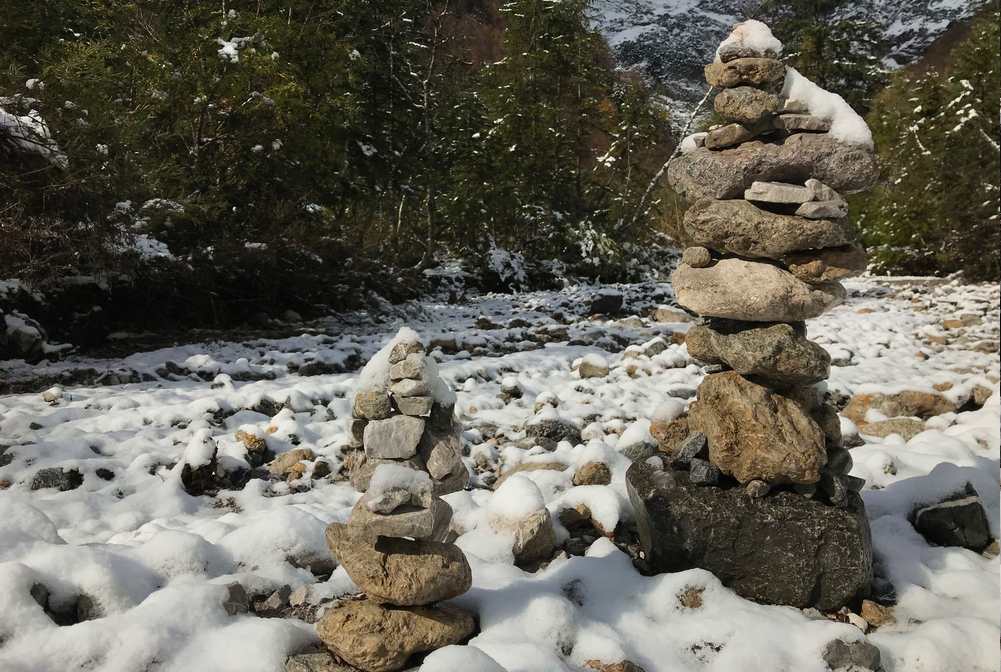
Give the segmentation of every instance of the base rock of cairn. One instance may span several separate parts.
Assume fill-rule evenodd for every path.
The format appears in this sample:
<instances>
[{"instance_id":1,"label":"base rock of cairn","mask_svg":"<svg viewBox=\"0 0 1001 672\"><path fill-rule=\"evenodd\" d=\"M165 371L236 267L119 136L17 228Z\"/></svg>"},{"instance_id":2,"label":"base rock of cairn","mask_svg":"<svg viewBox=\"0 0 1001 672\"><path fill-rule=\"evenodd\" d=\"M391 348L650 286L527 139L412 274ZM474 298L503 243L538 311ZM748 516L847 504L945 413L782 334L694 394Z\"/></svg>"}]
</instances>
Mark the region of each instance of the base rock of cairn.
<instances>
[{"instance_id":1,"label":"base rock of cairn","mask_svg":"<svg viewBox=\"0 0 1001 672\"><path fill-rule=\"evenodd\" d=\"M701 316L686 338L690 355L721 370L706 376L687 415L688 438L677 441L662 470L643 462L631 465L626 480L649 570L676 571L692 567L706 568L741 595L757 601L834 610L868 596L872 579L871 534L859 490L864 482L849 475L853 460L842 442L838 415L819 385L829 376L831 358L821 346L807 339L805 322L842 302L847 294L838 281L865 270L865 255L848 220L843 194L869 188L877 177L870 136L863 122L843 101L811 84L777 60L782 46L764 25L753 21L738 25L705 73L711 85L722 88L714 105L729 124L686 139L683 154L668 165L668 181L692 203L682 222L690 244L672 278L678 303ZM811 108L834 112L833 119L810 115Z\"/></svg>"},{"instance_id":2,"label":"base rock of cairn","mask_svg":"<svg viewBox=\"0 0 1001 672\"><path fill-rule=\"evenodd\" d=\"M342 567L365 594L362 598L345 600L326 612L316 628L325 646L344 661L367 672L390 672L405 668L411 656L461 642L474 633L475 616L457 607L438 603L464 594L471 586L471 567L449 530L453 510L439 496L464 488L469 476L462 459L458 425L453 420L455 396L438 374L435 361L427 356L416 332L405 328L363 369L354 401L352 432L364 453L355 458L351 483L365 492L352 511L348 523L331 523L326 532L328 545Z\"/></svg>"}]
</instances>

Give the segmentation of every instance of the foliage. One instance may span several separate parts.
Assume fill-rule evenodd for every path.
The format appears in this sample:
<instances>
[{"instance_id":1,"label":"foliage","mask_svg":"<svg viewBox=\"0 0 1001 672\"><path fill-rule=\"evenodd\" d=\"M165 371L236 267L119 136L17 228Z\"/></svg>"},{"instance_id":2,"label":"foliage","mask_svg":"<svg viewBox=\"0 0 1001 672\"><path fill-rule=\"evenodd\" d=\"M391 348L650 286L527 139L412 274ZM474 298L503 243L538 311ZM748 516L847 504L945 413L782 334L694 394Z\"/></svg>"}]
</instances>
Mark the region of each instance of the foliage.
<instances>
[{"instance_id":1,"label":"foliage","mask_svg":"<svg viewBox=\"0 0 1001 672\"><path fill-rule=\"evenodd\" d=\"M617 76L602 39L588 26L586 0L515 0L498 8L488 1L416 0L263 0L201 4L168 0L40 0L15 4L9 20L0 25L0 95L0 107L13 114L40 113L68 160L68 167L26 165L16 156L0 153L0 183L9 188L0 209L0 235L13 244L0 246L0 263L6 274L41 281L64 274L127 272L130 278L193 271L206 284L188 289L245 303L289 301L304 282L348 283L361 266L420 271L447 255L483 255L494 243L535 260L554 259L591 275L621 273L630 266L624 242L648 236L656 211L635 212L640 193L667 150L667 126L642 82ZM228 266L225 286L219 285L220 266ZM45 230L27 237L7 232ZM268 285L288 289L260 294Z\"/></svg>"},{"instance_id":2,"label":"foliage","mask_svg":"<svg viewBox=\"0 0 1001 672\"><path fill-rule=\"evenodd\" d=\"M824 89L840 94L857 110L864 112L868 110L872 97L886 82L886 73L881 63L887 49L880 24L871 17L875 14L867 9L872 3L841 0L764 0L753 14L770 25L774 33L784 41L784 60Z\"/></svg>"},{"instance_id":3,"label":"foliage","mask_svg":"<svg viewBox=\"0 0 1001 672\"><path fill-rule=\"evenodd\" d=\"M878 272L938 274L962 270L971 279L998 279L1001 275L999 240L999 185L1000 181L998 103L1001 98L1001 63L999 56L999 11L984 12L974 23L969 37L953 49L946 69L899 73L888 88L877 97L868 120L873 130L884 175L883 183L873 194L860 200L860 221Z\"/></svg>"}]
</instances>

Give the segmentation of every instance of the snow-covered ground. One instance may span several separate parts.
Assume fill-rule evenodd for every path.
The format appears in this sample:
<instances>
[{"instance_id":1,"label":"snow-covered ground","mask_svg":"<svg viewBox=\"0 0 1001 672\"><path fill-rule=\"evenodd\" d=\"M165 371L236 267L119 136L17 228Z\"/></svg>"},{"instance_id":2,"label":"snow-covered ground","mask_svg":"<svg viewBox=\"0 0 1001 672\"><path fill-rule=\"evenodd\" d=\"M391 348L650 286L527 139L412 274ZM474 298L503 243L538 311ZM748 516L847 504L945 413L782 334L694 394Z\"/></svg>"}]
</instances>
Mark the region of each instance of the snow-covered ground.
<instances>
[{"instance_id":1,"label":"snow-covered ground","mask_svg":"<svg viewBox=\"0 0 1001 672\"><path fill-rule=\"evenodd\" d=\"M440 372L456 390L473 489L446 496L455 511L454 525L473 568L473 588L455 602L478 613L480 631L470 643L512 672L579 670L586 660L632 660L649 672L751 670L822 672L821 650L832 638L859 639L857 627L791 608L760 605L741 599L701 569L644 578L615 542L599 536L582 555L560 557L533 574L514 567L510 536L491 527L491 515L530 504L532 497L497 502L488 483L523 462L550 462L550 469L524 470L553 514L584 502L604 530L626 529L632 513L625 493L623 445L645 437L644 422L666 403L687 404L704 373L670 337L688 325L647 319L588 320L589 292L575 289L412 306L394 319L315 324L310 334L286 339L192 345L130 356L120 361L78 360L42 368L45 376L80 367L129 372L148 382L60 389L0 398L0 668L6 672L93 670L116 672L191 670L278 672L287 656L316 644L313 626L304 620L226 613L227 584L239 580L252 595L308 584L309 602L318 606L355 589L342 569L332 570L323 534L326 523L345 520L358 496L340 474L356 368L405 322L439 345ZM913 508L973 483L985 502L992 532L998 536L1001 402L998 359L999 287L898 278L851 280L849 303L809 323L809 335L830 350L836 362L828 387L837 399L859 392L937 389L963 405L978 385L994 392L982 409L937 415L912 439L866 437L853 451L854 475L864 479L879 576L896 590L895 622L868 633L889 672L969 672L1000 669L1001 604L998 558L927 544L906 519ZM238 429L264 437L274 452L308 447L332 466L333 476L290 482L253 479L242 489L193 498L182 489L176 463L212 437L225 470L246 467ZM555 413L583 429L581 445L560 444L553 452L520 447L537 400L554 395L560 400ZM94 619L56 626L31 594L36 583L46 586L54 610L87 596ZM668 285L622 286L628 308L645 317L653 305L672 303ZM73 490L31 489L39 469L77 469L83 482ZM572 486L574 468L597 458L612 467L611 486ZM608 376L580 379L570 366L585 355L599 355L612 367ZM451 649L427 669L475 669L471 652ZM668 345L652 357L630 350L660 336ZM501 383L520 386L522 398L501 397ZM942 321L963 318L967 324L946 331ZM28 375L27 367L12 365L8 375ZM681 599L701 590L701 600Z\"/></svg>"}]
</instances>

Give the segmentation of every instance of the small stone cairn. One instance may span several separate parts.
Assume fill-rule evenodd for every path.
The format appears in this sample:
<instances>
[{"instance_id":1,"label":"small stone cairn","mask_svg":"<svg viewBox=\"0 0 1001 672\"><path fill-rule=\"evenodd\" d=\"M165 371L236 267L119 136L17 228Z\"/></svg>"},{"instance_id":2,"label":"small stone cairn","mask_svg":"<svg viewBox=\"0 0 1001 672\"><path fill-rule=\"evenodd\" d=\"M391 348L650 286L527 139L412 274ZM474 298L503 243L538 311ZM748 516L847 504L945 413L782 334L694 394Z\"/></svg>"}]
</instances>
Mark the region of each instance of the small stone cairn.
<instances>
[{"instance_id":1,"label":"small stone cairn","mask_svg":"<svg viewBox=\"0 0 1001 672\"><path fill-rule=\"evenodd\" d=\"M806 321L843 302L847 292L838 281L865 271L866 256L847 217L846 202L837 190L856 191L871 186L877 174L870 142L831 133L833 121L809 114L809 101L785 97L787 68L777 59L782 47L763 23L751 21L738 25L706 70L707 82L721 89L715 99L715 110L731 123L686 140L685 152L668 166L668 180L692 202L683 219L684 234L692 241L672 279L678 303L702 317L685 338L690 355L714 368L701 384L686 421L688 436L671 450L668 468L657 474L647 463L634 465L627 479L643 542L653 568L665 571L693 565L709 569L739 593L759 601L833 610L867 595L873 575L870 533L859 491L865 482L848 474L853 461L843 445L838 414L819 386L829 375L831 360L824 348L806 338ZM832 95L806 81L804 97L831 106ZM840 123L861 124L863 138L870 137L863 123L841 99ZM791 70L788 77L807 81Z\"/></svg>"},{"instance_id":2,"label":"small stone cairn","mask_svg":"<svg viewBox=\"0 0 1001 672\"><path fill-rule=\"evenodd\" d=\"M355 462L351 477L356 488L365 492L352 511L348 523L331 523L326 532L328 544L341 566L365 594L363 598L343 601L325 613L316 630L327 648L349 664L368 672L387 672L403 669L412 655L458 643L471 635L475 626L473 614L454 606L437 604L465 593L471 585L471 569L463 553L453 542L450 531L452 509L439 496L462 489L468 481L468 472L461 459L459 429L453 418L455 396L438 374L435 361L427 357L417 334L405 328L364 368L354 401L352 432L365 452Z\"/></svg>"}]
</instances>

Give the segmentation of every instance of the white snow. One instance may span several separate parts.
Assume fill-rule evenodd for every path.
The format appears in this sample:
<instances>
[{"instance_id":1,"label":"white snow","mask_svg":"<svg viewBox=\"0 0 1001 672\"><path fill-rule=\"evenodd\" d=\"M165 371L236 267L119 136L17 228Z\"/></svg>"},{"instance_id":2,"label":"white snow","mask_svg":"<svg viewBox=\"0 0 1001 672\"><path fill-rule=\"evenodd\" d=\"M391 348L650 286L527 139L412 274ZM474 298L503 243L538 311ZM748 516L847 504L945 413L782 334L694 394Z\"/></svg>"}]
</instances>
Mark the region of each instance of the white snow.
<instances>
[{"instance_id":1,"label":"white snow","mask_svg":"<svg viewBox=\"0 0 1001 672\"><path fill-rule=\"evenodd\" d=\"M823 89L798 72L795 68L787 66L785 82L782 94L784 97L804 103L812 115L831 121L830 135L844 143L864 146L871 149L873 145L872 134L866 123L841 96Z\"/></svg>"},{"instance_id":2,"label":"white snow","mask_svg":"<svg viewBox=\"0 0 1001 672\"><path fill-rule=\"evenodd\" d=\"M378 499L391 490L401 489L414 493L431 490L432 486L430 475L426 472L417 470L401 465L387 463L377 466L372 476L367 492L371 499Z\"/></svg>"},{"instance_id":3,"label":"white snow","mask_svg":"<svg viewBox=\"0 0 1001 672\"><path fill-rule=\"evenodd\" d=\"M21 151L39 155L55 166L65 169L68 165L68 159L53 138L47 124L38 111L32 109L25 115L17 115L0 108L0 141L9 141L16 145Z\"/></svg>"},{"instance_id":4,"label":"white snow","mask_svg":"<svg viewBox=\"0 0 1001 672\"><path fill-rule=\"evenodd\" d=\"M770 52L777 56L782 53L783 45L772 33L771 29L764 23L755 19L750 19L737 24L731 32L718 47L716 53L716 59L719 60L720 53L728 48L743 48L762 54Z\"/></svg>"},{"instance_id":5,"label":"white snow","mask_svg":"<svg viewBox=\"0 0 1001 672\"><path fill-rule=\"evenodd\" d=\"M517 474L506 479L490 499L488 508L491 515L498 520L509 522L515 522L523 520L529 516L545 508L545 501L539 488L533 481L523 475Z\"/></svg>"},{"instance_id":6,"label":"white snow","mask_svg":"<svg viewBox=\"0 0 1001 672\"><path fill-rule=\"evenodd\" d=\"M704 145L705 139L708 135L708 132L698 132L686 136L682 141L680 147L681 154L687 154L693 152L701 146Z\"/></svg>"},{"instance_id":7,"label":"white snow","mask_svg":"<svg viewBox=\"0 0 1001 672\"><path fill-rule=\"evenodd\" d=\"M616 445L617 450L622 451L628 448L643 444L653 445L656 443L650 433L651 420L647 418L640 418L629 425L619 438Z\"/></svg>"},{"instance_id":8,"label":"white snow","mask_svg":"<svg viewBox=\"0 0 1001 672\"><path fill-rule=\"evenodd\" d=\"M551 512L559 539L566 539L559 512L586 506L598 527L617 536L633 522L624 480L630 461L616 449L653 419L668 421L682 415L704 373L678 344L655 356L621 359L624 349L687 328L682 324L591 322L584 314L593 290L570 286L561 291L479 296L462 305L427 300L375 318L348 314L317 324L317 333L235 342L192 343L113 360L74 358L51 364L0 363L0 378L25 381L35 374L56 381L75 367L138 372L156 380L116 385L63 385L62 397L43 400L44 382L31 393L0 396L0 444L11 461L0 468L0 639L0 670L15 672L61 672L69 669L252 672L281 671L286 657L317 644L314 628L301 620L225 614L226 584L239 580L252 595L303 585L324 604L357 590L342 568L331 571L323 530L332 521L345 521L359 496L341 476L313 480L308 488L254 478L244 489L195 498L184 492L170 465L209 461L213 441L220 470L247 466L238 428L265 438L275 453L309 447L338 474L347 444L352 392L362 376L349 368L385 348L403 324L413 324L427 343L454 338L457 347L433 351L442 381L454 390L472 488L445 496L473 575L472 589L453 603L475 610L481 630L469 643L428 655L423 672L451 669L520 672L579 672L586 660L634 661L649 672L742 672L752 667L780 672L826 671L819 655L828 640L864 637L856 627L785 607L760 605L742 599L700 569L644 577L612 540L598 537L584 556L561 557L533 574L513 566L511 523L544 508ZM928 544L907 522L912 511L972 484L981 495L994 536L1001 522L998 462L1001 457L1001 360L974 347L998 341L1001 289L950 279L861 278L847 282L849 300L808 325L810 337L829 350L845 353L826 387L840 402L856 392L945 387L950 398L966 403L977 384L994 393L982 409L937 415L915 438L861 436L865 444L852 449L853 475L862 478L878 570L897 590L896 624L870 631L867 638L881 649L886 671L966 672L998 670L997 644L1001 631L1001 565L998 558ZM56 626L29 594L33 583L43 583L60 605L84 592L98 601L105 616L72 626ZM533 419L558 419L584 429L580 444L561 443L552 451L529 447L523 426ZM84 483L74 491L30 490L36 471L53 467L79 469ZM672 305L669 286L650 283L622 288L629 306ZM609 486L573 486L573 472L588 461L603 461L612 472ZM608 377L580 380L569 365L588 354L600 354L614 367ZM346 366L343 372L305 377L296 370L311 361ZM960 333L941 329L942 320L969 313L980 320ZM488 476L533 463L550 467L516 473L494 491ZM501 385L513 376L524 393L520 399L501 400ZM684 608L677 595L701 589L702 607ZM166 360L193 373L157 377ZM473 326L483 314L502 327L484 331ZM946 346L928 342L931 334L947 334ZM622 364L643 362L632 377ZM508 326L517 317L531 326Z\"/></svg>"}]
</instances>

